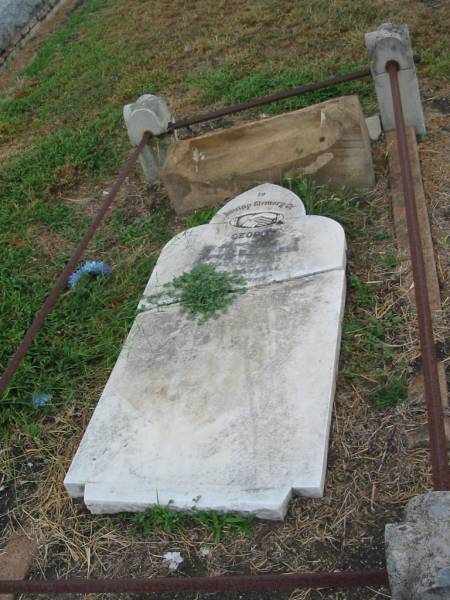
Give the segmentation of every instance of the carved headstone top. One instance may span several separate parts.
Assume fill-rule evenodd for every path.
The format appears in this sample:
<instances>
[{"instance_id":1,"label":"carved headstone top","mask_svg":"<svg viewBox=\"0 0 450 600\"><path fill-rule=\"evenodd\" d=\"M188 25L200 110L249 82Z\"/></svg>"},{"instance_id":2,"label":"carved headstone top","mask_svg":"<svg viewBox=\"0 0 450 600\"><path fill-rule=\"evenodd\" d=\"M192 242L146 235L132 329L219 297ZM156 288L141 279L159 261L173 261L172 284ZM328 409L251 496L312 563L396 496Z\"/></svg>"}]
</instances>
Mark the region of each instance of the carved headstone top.
<instances>
[{"instance_id":1,"label":"carved headstone top","mask_svg":"<svg viewBox=\"0 0 450 600\"><path fill-rule=\"evenodd\" d=\"M210 224L228 224L235 227L248 228L256 228L274 224L283 224L294 218L305 216L306 212L303 204L296 194L283 187L269 183L265 183L239 195L222 207L212 219Z\"/></svg>"},{"instance_id":2,"label":"carved headstone top","mask_svg":"<svg viewBox=\"0 0 450 600\"><path fill-rule=\"evenodd\" d=\"M293 192L274 184L266 183L240 195L226 204L213 218L209 224L184 231L172 239L164 248L146 288L140 309L147 309L154 306L153 297L164 292L164 285L176 277L200 264L212 264L219 270L236 271L244 276L249 286L265 284L343 267L345 259L345 238L343 229L337 222L322 216L305 216L304 204ZM171 303L171 299L163 295L157 299L158 304Z\"/></svg>"}]
</instances>

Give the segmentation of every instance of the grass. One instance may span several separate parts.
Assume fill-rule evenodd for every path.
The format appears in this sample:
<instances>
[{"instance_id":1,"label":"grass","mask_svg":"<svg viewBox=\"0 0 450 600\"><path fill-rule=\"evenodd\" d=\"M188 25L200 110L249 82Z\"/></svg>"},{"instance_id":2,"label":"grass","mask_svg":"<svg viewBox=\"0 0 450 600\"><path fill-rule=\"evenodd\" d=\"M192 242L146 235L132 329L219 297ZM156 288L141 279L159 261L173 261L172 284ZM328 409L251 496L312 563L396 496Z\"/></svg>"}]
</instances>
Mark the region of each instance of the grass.
<instances>
[{"instance_id":1,"label":"grass","mask_svg":"<svg viewBox=\"0 0 450 600\"><path fill-rule=\"evenodd\" d=\"M333 71L332 67L327 68L323 63L293 68L275 69L266 65L250 73L241 72L232 65L228 65L221 69L208 70L200 71L189 77L188 81L193 91L198 93L202 102L208 104L212 103L231 104L237 102L244 102L255 98L334 76L351 72L364 68L364 62L340 65L339 72ZM366 112L372 112L377 109L371 80L367 78L359 81L340 84L264 106L262 110L271 114L278 114L286 111L298 109L330 99L340 95L358 94Z\"/></svg>"},{"instance_id":2,"label":"grass","mask_svg":"<svg viewBox=\"0 0 450 600\"><path fill-rule=\"evenodd\" d=\"M220 207L216 205L212 207L201 210L197 210L191 215L186 218L186 227L190 228L206 224L208 224L218 211Z\"/></svg>"},{"instance_id":3,"label":"grass","mask_svg":"<svg viewBox=\"0 0 450 600\"><path fill-rule=\"evenodd\" d=\"M36 423L52 412L59 410L61 403L78 402L82 394L101 376L105 376L112 367L117 356L124 338L135 315L136 300L155 262L155 256L150 256L147 260L132 264L116 264L111 279L82 280L73 288L64 293L48 318L44 327L19 368L9 389L2 399L0 425L5 426L9 423L25 424L27 420ZM16 283L16 293L9 298L9 302L16 301L21 311L21 326L2 332L2 342L5 356L10 355L22 335L21 327L30 321L40 299L45 297L46 286L35 273L32 278L22 274L9 281L11 286ZM31 401L32 393L47 391L52 395L52 402L47 408L35 408Z\"/></svg>"},{"instance_id":4,"label":"grass","mask_svg":"<svg viewBox=\"0 0 450 600\"><path fill-rule=\"evenodd\" d=\"M362 0L350 3L306 2L288 8L270 3L265 8L259 3L241 6L239 11L223 11L217 6L202 12L201 26L196 8L185 14L184 34L168 44L159 44L160 37L172 32L180 12L157 3L151 8L138 0L87 0L72 13L64 25L46 41L33 61L0 96L0 147L21 141L21 155L3 161L0 170L0 280L2 284L1 319L12 325L1 332L1 366L5 365L89 221L86 211L65 201L67 196L89 180L92 184L116 172L128 148L121 115L122 104L136 99L141 93L162 91L170 97L174 91L181 100L171 99L176 108L235 102L364 66L365 56L361 33L379 21L379 10ZM97 236L88 257L108 259L115 269L110 282L93 284L89 300L80 291L64 294L2 400L2 423L25 422L27 414L36 415L29 405L31 393L45 388L52 393L54 407L74 399L74 384L88 388L98 372L108 371L131 321L134 305L155 261L158 248L170 238L172 214L165 206L152 213L131 215L126 207L114 213L104 235ZM424 51L421 69L439 79L447 75L445 50L439 39L429 44L428 29L444 27L439 12L420 9L410 25L419 51ZM296 108L322 100L339 93L358 93L367 108L372 106L373 94L370 81L359 81L296 98L267 109L273 111ZM353 203L347 198L323 198L310 208L338 218L357 235L363 225L352 215ZM194 214L185 221L188 227L208 222L217 208ZM386 333L373 336L381 356ZM385 5L385 18L405 16ZM220 14L222 36L213 35ZM137 250L146 246L147 239L152 248L138 257ZM190 43L193 53L183 56L182 47ZM159 25L158 32L151 25L157 16ZM384 235L373 226L370 231L375 235ZM338 50L335 46L337 34L342 43ZM68 332L69 341L63 341L62 332ZM121 252L113 252L113 244L119 245ZM350 291L358 297L358 291L351 286ZM223 56L217 65L216 54Z\"/></svg>"},{"instance_id":5,"label":"grass","mask_svg":"<svg viewBox=\"0 0 450 600\"><path fill-rule=\"evenodd\" d=\"M122 104L131 96L137 96L145 92L158 92L157 74L142 69L131 83L128 78L130 55L129 45L123 37L114 37L110 32L115 6L119 5L119 0L91 0L82 5L69 19L65 25L51 36L33 63L23 71L21 87L0 102L0 137L31 127L36 130L52 127L64 127L67 123L84 125L89 124L96 115L110 113L111 109L120 112Z\"/></svg>"},{"instance_id":6,"label":"grass","mask_svg":"<svg viewBox=\"0 0 450 600\"><path fill-rule=\"evenodd\" d=\"M407 365L403 359L401 345L395 345L401 330L405 325L403 316L391 310L382 311L382 317L377 317L377 307L386 303L383 286L370 284L360 273L365 261L370 260L367 251L359 255L352 250L352 242L362 238L366 240L382 240L391 236L379 224L379 213L366 197L353 196L344 190L341 194L333 193L326 189L314 186L311 180L305 178L297 181L288 181L289 187L303 199L308 214L317 214L332 218L343 225L349 242L348 279L348 295L341 344L341 364L340 377L357 386L379 408L394 406L407 398L406 377ZM397 265L396 255L389 251L378 258L376 268L382 272Z\"/></svg>"},{"instance_id":7,"label":"grass","mask_svg":"<svg viewBox=\"0 0 450 600\"><path fill-rule=\"evenodd\" d=\"M181 528L199 526L205 530L207 535L212 537L216 544L221 543L224 533L234 536L240 533L250 537L252 531L251 527L254 521L254 517L229 514L222 514L215 511L200 511L194 508L188 513L176 511L171 508L171 501L167 506L157 505L150 507L139 513L134 514L126 513L107 519L108 524L113 525L118 522L123 526L129 527L132 533L137 536L147 536L152 533L160 531L170 535L179 532Z\"/></svg>"},{"instance_id":8,"label":"grass","mask_svg":"<svg viewBox=\"0 0 450 600\"><path fill-rule=\"evenodd\" d=\"M134 218L131 222L127 224L127 212L124 210L115 212L111 218L111 226L117 227L118 237L122 243L132 245L141 242L150 236L153 240L159 244L165 244L171 238L170 229L170 222L173 216L171 211L165 207L158 211L154 212L147 216Z\"/></svg>"}]
</instances>

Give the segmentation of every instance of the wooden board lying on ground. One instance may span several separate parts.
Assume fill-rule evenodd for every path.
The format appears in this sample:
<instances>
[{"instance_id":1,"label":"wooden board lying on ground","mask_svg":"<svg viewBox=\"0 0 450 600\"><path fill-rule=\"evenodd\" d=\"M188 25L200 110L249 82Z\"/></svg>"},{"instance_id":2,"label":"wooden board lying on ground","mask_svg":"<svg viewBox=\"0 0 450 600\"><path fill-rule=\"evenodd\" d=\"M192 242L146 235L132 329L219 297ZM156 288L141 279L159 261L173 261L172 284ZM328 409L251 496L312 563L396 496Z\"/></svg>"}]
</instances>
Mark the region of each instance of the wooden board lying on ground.
<instances>
[{"instance_id":1,"label":"wooden board lying on ground","mask_svg":"<svg viewBox=\"0 0 450 600\"><path fill-rule=\"evenodd\" d=\"M414 128L408 128L407 132L409 153L414 184L414 188L424 257L431 309L434 313L432 318L439 319L441 308L440 291L435 261L428 211L423 187L419 155ZM410 256L404 200L401 183L399 158L396 149L396 136L395 131L385 133L389 163L389 179L396 237L401 258L409 264L405 264L405 276L403 280L403 290L408 293L410 299L414 304L414 292L410 262Z\"/></svg>"},{"instance_id":2,"label":"wooden board lying on ground","mask_svg":"<svg viewBox=\"0 0 450 600\"><path fill-rule=\"evenodd\" d=\"M426 270L427 283L431 308L435 325L442 319L442 312L439 282L437 274L434 251L427 205L423 186L419 153L414 128L408 128L407 133L408 145L420 230L421 239ZM399 253L404 262L402 288L409 298L412 304L415 304L414 292L406 218L404 199L401 182L399 158L395 130L385 133L389 165L389 180L395 229ZM410 433L408 439L408 446L412 448L429 443L428 427L424 426ZM449 409L447 384L444 363L438 362L438 369L444 412ZM447 440L450 440L450 417L445 415ZM417 390L423 397L423 378L417 383Z\"/></svg>"},{"instance_id":3,"label":"wooden board lying on ground","mask_svg":"<svg viewBox=\"0 0 450 600\"><path fill-rule=\"evenodd\" d=\"M177 213L186 213L199 208L215 205L263 182L279 183L288 176L310 175L319 183L340 187L344 186L361 189L371 188L375 184L369 136L358 96L348 96L331 100L293 112L189 139L174 142L168 152L162 175L162 180L168 192L172 206Z\"/></svg>"}]
</instances>

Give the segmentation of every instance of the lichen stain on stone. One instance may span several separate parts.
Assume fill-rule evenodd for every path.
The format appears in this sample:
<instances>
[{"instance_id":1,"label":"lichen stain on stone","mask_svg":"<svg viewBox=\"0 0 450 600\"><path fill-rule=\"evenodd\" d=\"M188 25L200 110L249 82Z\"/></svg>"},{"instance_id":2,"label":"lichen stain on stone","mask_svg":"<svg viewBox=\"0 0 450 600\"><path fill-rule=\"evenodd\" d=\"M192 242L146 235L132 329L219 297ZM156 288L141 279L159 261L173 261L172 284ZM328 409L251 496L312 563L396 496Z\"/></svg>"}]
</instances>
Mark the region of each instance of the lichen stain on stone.
<instances>
[{"instance_id":1,"label":"lichen stain on stone","mask_svg":"<svg viewBox=\"0 0 450 600\"><path fill-rule=\"evenodd\" d=\"M239 239L231 239L218 246L209 245L205 245L199 254L196 261L196 265L206 264L212 261L217 261L221 264L235 264L236 262L250 264L251 268L254 273L262 273L272 270L276 270L280 260L280 254L287 253L293 253L299 251L299 239L296 237L290 237L284 244L282 240L284 236L280 230L272 229L261 231L252 231L246 232L245 236ZM247 233L252 235L247 237Z\"/></svg>"}]
</instances>

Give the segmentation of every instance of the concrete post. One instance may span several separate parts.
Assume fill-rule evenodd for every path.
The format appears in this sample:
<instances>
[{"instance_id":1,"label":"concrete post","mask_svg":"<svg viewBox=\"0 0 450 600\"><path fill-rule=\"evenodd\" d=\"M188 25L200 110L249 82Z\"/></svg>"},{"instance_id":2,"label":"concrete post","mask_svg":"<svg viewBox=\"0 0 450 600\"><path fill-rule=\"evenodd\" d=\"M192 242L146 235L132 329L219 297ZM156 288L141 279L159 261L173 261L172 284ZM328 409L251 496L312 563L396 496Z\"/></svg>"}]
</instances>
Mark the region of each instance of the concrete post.
<instances>
[{"instance_id":1,"label":"concrete post","mask_svg":"<svg viewBox=\"0 0 450 600\"><path fill-rule=\"evenodd\" d=\"M390 23L384 23L376 31L365 33L365 41L369 56L370 66L378 100L383 129L387 131L395 129L395 125L389 76L386 70L386 63L390 61L396 61L399 66L398 77L406 126L415 128L417 134L426 134L426 129L410 38L407 25L394 25Z\"/></svg>"},{"instance_id":2,"label":"concrete post","mask_svg":"<svg viewBox=\"0 0 450 600\"><path fill-rule=\"evenodd\" d=\"M388 524L385 529L386 559L391 591L393 600L448 600L450 596L450 492L438 491L417 496L408 503L406 511L406 522L399 524Z\"/></svg>"},{"instance_id":3,"label":"concrete post","mask_svg":"<svg viewBox=\"0 0 450 600\"><path fill-rule=\"evenodd\" d=\"M125 123L127 127L129 138L132 145L137 146L141 140L145 131L150 131L153 135L157 136L167 131L168 125L174 119L167 105L162 97L149 94L140 97L135 103L129 104L124 106L123 112ZM156 138L152 139L148 146L146 146L139 159L146 179L150 181L159 179L169 145L176 138L175 133L160 139Z\"/></svg>"}]
</instances>

